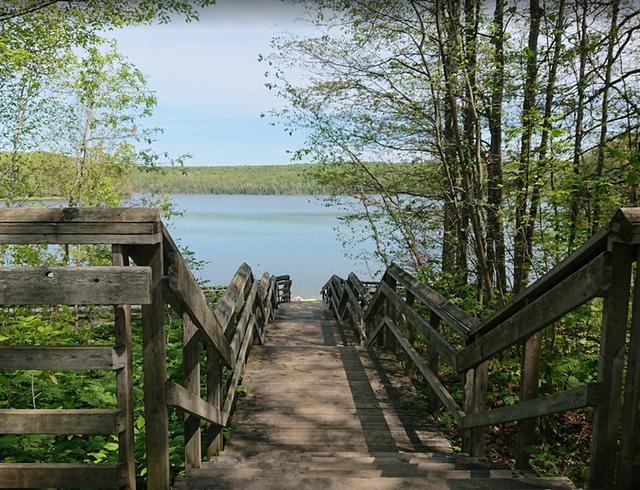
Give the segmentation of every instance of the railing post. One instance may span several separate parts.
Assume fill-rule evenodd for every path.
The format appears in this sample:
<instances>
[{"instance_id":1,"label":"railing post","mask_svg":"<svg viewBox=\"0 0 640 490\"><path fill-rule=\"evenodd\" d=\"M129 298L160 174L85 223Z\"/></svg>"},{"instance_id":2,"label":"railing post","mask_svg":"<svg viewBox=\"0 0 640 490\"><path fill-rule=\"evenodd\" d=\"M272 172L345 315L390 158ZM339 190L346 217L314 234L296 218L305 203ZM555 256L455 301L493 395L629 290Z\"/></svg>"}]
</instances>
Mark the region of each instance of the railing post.
<instances>
[{"instance_id":1,"label":"railing post","mask_svg":"<svg viewBox=\"0 0 640 490\"><path fill-rule=\"evenodd\" d=\"M591 448L591 461L589 483L589 488L608 489L613 488L615 463L617 450L617 439L620 420L622 389L622 375L624 367L624 360L631 273L633 258L633 249L631 245L615 241L615 237L609 241L612 264L612 277L611 284L604 300L598 380L600 386L599 399L593 414L593 428Z\"/></svg>"},{"instance_id":2,"label":"railing post","mask_svg":"<svg viewBox=\"0 0 640 490\"><path fill-rule=\"evenodd\" d=\"M395 354L395 344L394 340L395 338L389 329L385 328L383 332L384 338L384 346L389 349ZM386 315L394 322L396 322L396 308L394 304L387 298L386 305ZM397 288L397 282L395 278L388 276L386 280L387 285L395 292Z\"/></svg>"},{"instance_id":3,"label":"railing post","mask_svg":"<svg viewBox=\"0 0 640 490\"><path fill-rule=\"evenodd\" d=\"M539 373L542 337L542 330L527 339L522 349L521 381L520 392L520 401L525 401L533 399L538 396ZM535 443L535 431L537 419L527 419L519 422L516 438L516 468L525 470L530 468L529 459L528 448Z\"/></svg>"},{"instance_id":4,"label":"railing post","mask_svg":"<svg viewBox=\"0 0 640 490\"><path fill-rule=\"evenodd\" d=\"M223 367L219 355L216 350L209 346L207 348L207 399L208 403L214 406L222 408L223 396ZM207 457L210 459L218 456L223 449L223 435L220 427L214 424L208 424L206 430Z\"/></svg>"},{"instance_id":5,"label":"railing post","mask_svg":"<svg viewBox=\"0 0 640 490\"><path fill-rule=\"evenodd\" d=\"M428 360L430 369L437 377L439 372L439 352L433 346L429 346ZM434 311L430 311L430 318L429 322L431 326L436 332L440 332L441 319ZM436 394L433 390L429 390L429 401L430 409L434 412L440 404L440 401Z\"/></svg>"},{"instance_id":6,"label":"railing post","mask_svg":"<svg viewBox=\"0 0 640 490\"><path fill-rule=\"evenodd\" d=\"M467 414L473 414L486 411L486 400L488 377L488 362L485 361L473 369L469 369L466 374L464 398L464 409ZM467 429L464 433L464 447L465 451L472 456L477 457L484 455L484 427L477 427L479 428Z\"/></svg>"},{"instance_id":7,"label":"railing post","mask_svg":"<svg viewBox=\"0 0 640 490\"><path fill-rule=\"evenodd\" d=\"M404 320L403 321L407 334L408 341L413 347L415 340L415 329L412 323L406 317L406 315L403 315ZM411 378L415 375L416 369L414 362L410 358L407 353L406 359L407 369L407 373ZM413 308L415 303L415 297L413 293L406 289L406 295L405 299L406 303L409 308Z\"/></svg>"},{"instance_id":8,"label":"railing post","mask_svg":"<svg viewBox=\"0 0 640 490\"><path fill-rule=\"evenodd\" d=\"M626 490L634 488L640 488L640 472L636 465L640 451L640 443L638 439L640 432L640 266L640 248L636 249L636 263L632 310L632 318L628 356L627 375L624 391L624 398L620 450L617 473L616 486L617 490Z\"/></svg>"},{"instance_id":9,"label":"railing post","mask_svg":"<svg viewBox=\"0 0 640 490\"><path fill-rule=\"evenodd\" d=\"M117 399L117 407L121 410L124 423L124 430L118 434L119 444L119 464L124 464L128 489L135 490L136 484L135 450L133 413L133 375L132 344L131 305L116 305L114 309L115 331L115 343L116 349L124 359L124 367L116 371ZM112 245L112 265L117 266L129 266L129 258L126 254L123 245Z\"/></svg>"},{"instance_id":10,"label":"railing post","mask_svg":"<svg viewBox=\"0 0 640 490\"><path fill-rule=\"evenodd\" d=\"M143 367L144 387L144 404L147 462L148 488L160 490L170 489L168 415L166 387L167 374L166 367L166 338L164 324L165 308L162 288L163 266L162 244L144 246L145 256L152 272L151 285L151 304L142 306Z\"/></svg>"},{"instance_id":11,"label":"railing post","mask_svg":"<svg viewBox=\"0 0 640 490\"><path fill-rule=\"evenodd\" d=\"M200 398L200 340L197 328L188 315L185 312L182 316L183 320L183 366L185 381L185 388ZM185 464L187 475L193 470L201 468L201 441L200 418L189 414L185 412L184 419Z\"/></svg>"}]
</instances>

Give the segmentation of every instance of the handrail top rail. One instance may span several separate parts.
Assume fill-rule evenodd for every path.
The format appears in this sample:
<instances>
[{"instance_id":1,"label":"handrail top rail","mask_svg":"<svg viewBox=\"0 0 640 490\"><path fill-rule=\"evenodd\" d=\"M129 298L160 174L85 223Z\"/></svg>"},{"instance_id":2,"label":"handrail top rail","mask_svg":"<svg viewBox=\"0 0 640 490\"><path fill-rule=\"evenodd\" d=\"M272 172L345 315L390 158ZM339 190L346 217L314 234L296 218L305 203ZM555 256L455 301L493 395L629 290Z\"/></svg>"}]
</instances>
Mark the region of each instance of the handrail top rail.
<instances>
[{"instance_id":1,"label":"handrail top rail","mask_svg":"<svg viewBox=\"0 0 640 490\"><path fill-rule=\"evenodd\" d=\"M528 303L536 299L550 289L558 284L606 250L610 239L632 243L640 238L640 208L619 208L615 213L608 226L602 228L595 233L582 245L561 261L549 271L524 289L486 319L482 323L472 334L481 335L496 327ZM639 235L638 239L633 235Z\"/></svg>"},{"instance_id":2,"label":"handrail top rail","mask_svg":"<svg viewBox=\"0 0 640 490\"><path fill-rule=\"evenodd\" d=\"M162 221L158 209L145 207L122 207L116 208L94 207L66 207L62 208L29 207L25 208L0 208L0 223L119 223L154 223Z\"/></svg>"},{"instance_id":3,"label":"handrail top rail","mask_svg":"<svg viewBox=\"0 0 640 490\"><path fill-rule=\"evenodd\" d=\"M480 326L480 321L464 310L448 300L431 288L424 284L420 283L402 268L393 262L387 269L386 274L390 275L415 296L415 298L422 302L444 321L448 323L462 334L468 336L472 331Z\"/></svg>"},{"instance_id":4,"label":"handrail top rail","mask_svg":"<svg viewBox=\"0 0 640 490\"><path fill-rule=\"evenodd\" d=\"M586 242L545 274L529 285L508 301L480 324L477 329L472 332L473 336L481 335L498 326L525 306L558 284L606 250L610 232L609 228L603 228L597 232Z\"/></svg>"}]
</instances>

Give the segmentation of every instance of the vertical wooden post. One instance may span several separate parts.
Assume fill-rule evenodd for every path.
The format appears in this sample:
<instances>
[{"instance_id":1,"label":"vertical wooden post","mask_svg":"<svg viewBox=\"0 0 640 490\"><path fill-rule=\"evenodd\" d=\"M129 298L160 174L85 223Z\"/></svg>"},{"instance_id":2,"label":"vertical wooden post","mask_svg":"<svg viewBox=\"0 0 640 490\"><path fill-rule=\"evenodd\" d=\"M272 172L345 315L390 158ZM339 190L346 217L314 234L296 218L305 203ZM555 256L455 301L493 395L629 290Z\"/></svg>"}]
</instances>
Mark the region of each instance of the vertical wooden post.
<instances>
[{"instance_id":1,"label":"vertical wooden post","mask_svg":"<svg viewBox=\"0 0 640 490\"><path fill-rule=\"evenodd\" d=\"M384 335L385 347L391 350L395 353L395 338L388 328L384 328ZM397 322L396 307L391 301L387 300L387 307L386 314L393 322ZM397 282L392 276L388 276L386 281L388 286L395 292L397 287Z\"/></svg>"},{"instance_id":2,"label":"vertical wooden post","mask_svg":"<svg viewBox=\"0 0 640 490\"><path fill-rule=\"evenodd\" d=\"M429 369L437 376L439 372L439 353L433 346L429 346ZM429 390L429 401L430 409L434 412L440 404L440 400L439 399L433 390ZM430 313L430 318L429 322L433 329L439 332L441 321L440 317L432 311Z\"/></svg>"},{"instance_id":3,"label":"vertical wooden post","mask_svg":"<svg viewBox=\"0 0 640 490\"><path fill-rule=\"evenodd\" d=\"M200 354L199 349L200 341L197 328L186 313L182 315L183 321L183 365L185 381L185 388L200 398ZM201 468L201 441L200 418L189 414L185 412L184 421L185 461L187 475L193 470Z\"/></svg>"},{"instance_id":4,"label":"vertical wooden post","mask_svg":"<svg viewBox=\"0 0 640 490\"><path fill-rule=\"evenodd\" d=\"M207 400L211 405L222 408L223 394L223 366L218 352L209 345L207 348ZM209 459L218 456L223 449L223 436L221 428L215 424L208 424L206 429L205 438L207 449L207 456Z\"/></svg>"},{"instance_id":5,"label":"vertical wooden post","mask_svg":"<svg viewBox=\"0 0 640 490\"><path fill-rule=\"evenodd\" d=\"M406 319L406 316L404 316L404 324L406 331L408 340L411 345L415 347L415 329L412 323ZM406 358L407 368L406 370L409 377L412 378L415 376L416 368L413 362L407 354ZM405 301L410 308L413 308L415 303L415 296L407 288Z\"/></svg>"},{"instance_id":6,"label":"vertical wooden post","mask_svg":"<svg viewBox=\"0 0 640 490\"><path fill-rule=\"evenodd\" d=\"M636 265L633 297L632 318L627 367L627 377L624 390L624 397L620 451L616 481L616 489L625 490L633 488L640 488L640 470L635 463L640 452L639 438L640 434L640 266L640 247L636 251Z\"/></svg>"},{"instance_id":7,"label":"vertical wooden post","mask_svg":"<svg viewBox=\"0 0 640 490\"><path fill-rule=\"evenodd\" d=\"M117 399L117 405L122 414L124 422L124 430L118 434L119 450L119 463L124 465L128 490L135 490L136 484L135 450L134 433L133 410L133 376L131 310L130 305L115 305L114 310L115 332L115 348L124 359L124 367L116 371ZM112 245L112 265L117 266L129 266L129 259L121 245Z\"/></svg>"},{"instance_id":8,"label":"vertical wooden post","mask_svg":"<svg viewBox=\"0 0 640 490\"><path fill-rule=\"evenodd\" d=\"M522 349L520 401L532 400L538 396L539 372L542 338L542 330L527 339ZM523 420L518 423L518 429L516 437L516 468L526 470L530 468L529 459L528 448L535 443L535 431L537 423L537 418Z\"/></svg>"},{"instance_id":9,"label":"vertical wooden post","mask_svg":"<svg viewBox=\"0 0 640 490\"><path fill-rule=\"evenodd\" d=\"M617 438L620 420L622 389L622 375L624 367L624 360L631 272L633 258L632 247L626 244L612 241L609 246L612 262L612 282L604 301L598 380L600 386L599 399L593 414L593 429L591 447L591 458L589 488L609 489L613 487L615 465L617 449Z\"/></svg>"},{"instance_id":10,"label":"vertical wooden post","mask_svg":"<svg viewBox=\"0 0 640 490\"><path fill-rule=\"evenodd\" d=\"M169 460L168 416L166 388L167 373L166 368L166 338L164 326L164 317L165 313L162 286L163 267L162 244L144 247L152 271L151 288L151 304L142 306L143 365L144 383L144 403L147 461L148 488L162 490L170 488Z\"/></svg>"},{"instance_id":11,"label":"vertical wooden post","mask_svg":"<svg viewBox=\"0 0 640 490\"><path fill-rule=\"evenodd\" d=\"M466 374L464 401L464 409L467 414L473 414L481 412L486 409L486 400L488 377L488 364L486 361L473 369L469 369ZM484 455L484 427L477 427L479 428L467 429L464 433L464 448L466 452L475 457L479 457Z\"/></svg>"}]
</instances>

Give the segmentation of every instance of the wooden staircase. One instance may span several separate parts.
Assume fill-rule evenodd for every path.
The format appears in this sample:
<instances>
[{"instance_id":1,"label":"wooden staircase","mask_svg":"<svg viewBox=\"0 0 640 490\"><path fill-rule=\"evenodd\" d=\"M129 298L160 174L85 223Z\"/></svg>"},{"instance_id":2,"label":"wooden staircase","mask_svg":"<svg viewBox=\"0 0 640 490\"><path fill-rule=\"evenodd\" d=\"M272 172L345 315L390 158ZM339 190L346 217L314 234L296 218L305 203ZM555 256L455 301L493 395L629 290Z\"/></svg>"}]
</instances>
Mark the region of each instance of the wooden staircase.
<instances>
[{"instance_id":1,"label":"wooden staircase","mask_svg":"<svg viewBox=\"0 0 640 490\"><path fill-rule=\"evenodd\" d=\"M280 306L277 320L270 325L265 344L253 346L243 381L248 393L239 400L231 425L231 437L222 455L176 482L179 489L384 489L533 489L542 488L569 489L574 487L566 478L541 478L487 463L484 459L453 453L448 440L430 418L411 409L414 392L409 379L401 372L394 358L354 344L349 331L343 331L323 303L287 303Z\"/></svg>"},{"instance_id":2,"label":"wooden staircase","mask_svg":"<svg viewBox=\"0 0 640 490\"><path fill-rule=\"evenodd\" d=\"M333 489L428 488L432 489L571 488L569 480L541 478L488 464L482 459L485 427L534 419L572 410L592 410L588 489L627 490L640 487L640 208L618 210L609 225L488 318L478 320L396 265L389 266L378 284L363 282L353 273L344 279L334 275L322 288L323 303L291 303L291 277L266 274L256 278L248 265L242 264L213 309L155 209L0 209L0 244L110 245L113 266L0 267L0 305L95 305L113 312L114 344L109 346L75 345L0 345L0 370L112 370L116 379L116 406L106 410L5 408L0 410L0 434L115 434L118 440L118 461L106 463L0 463L0 488L107 488L169 490L176 466L170 456L170 409L182 411L186 476L175 483L178 488ZM591 382L510 404L491 408L486 400L490 361L591 301L602 301L598 368ZM420 375L429 388L429 403L442 406L464 434L464 454L454 454L446 437L427 415L413 411L414 386L401 370L402 363ZM144 473L138 473L134 427L132 305L140 305L145 426ZM166 315L181 316L183 328L182 379L167 378ZM464 384L464 397L454 396L440 377L457 375ZM538 383L536 370L523 370L521 383ZM527 455L527 445L517 443L516 454ZM223 432L232 432L222 455ZM206 391L201 389L201 369L205 373Z\"/></svg>"}]
</instances>

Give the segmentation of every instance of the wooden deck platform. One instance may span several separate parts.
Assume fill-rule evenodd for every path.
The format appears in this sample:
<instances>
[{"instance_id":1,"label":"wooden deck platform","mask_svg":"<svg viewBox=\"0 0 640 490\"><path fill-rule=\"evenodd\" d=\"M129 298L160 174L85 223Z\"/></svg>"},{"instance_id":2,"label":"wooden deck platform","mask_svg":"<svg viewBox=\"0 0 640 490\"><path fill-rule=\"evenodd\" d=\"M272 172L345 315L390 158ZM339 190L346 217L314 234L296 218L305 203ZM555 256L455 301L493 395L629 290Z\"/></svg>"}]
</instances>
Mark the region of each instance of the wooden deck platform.
<instances>
[{"instance_id":1,"label":"wooden deck platform","mask_svg":"<svg viewBox=\"0 0 640 490\"><path fill-rule=\"evenodd\" d=\"M411 410L414 389L395 361L371 350L350 343L349 332L343 331L323 304L318 303L288 303L280 305L277 319L269 328L265 345L253 346L243 383L249 392L238 401L231 428L232 435L222 455L176 482L175 488L184 489L367 489L506 489L573 488L569 480L562 478L538 478L453 452L450 443L433 421Z\"/></svg>"}]
</instances>

